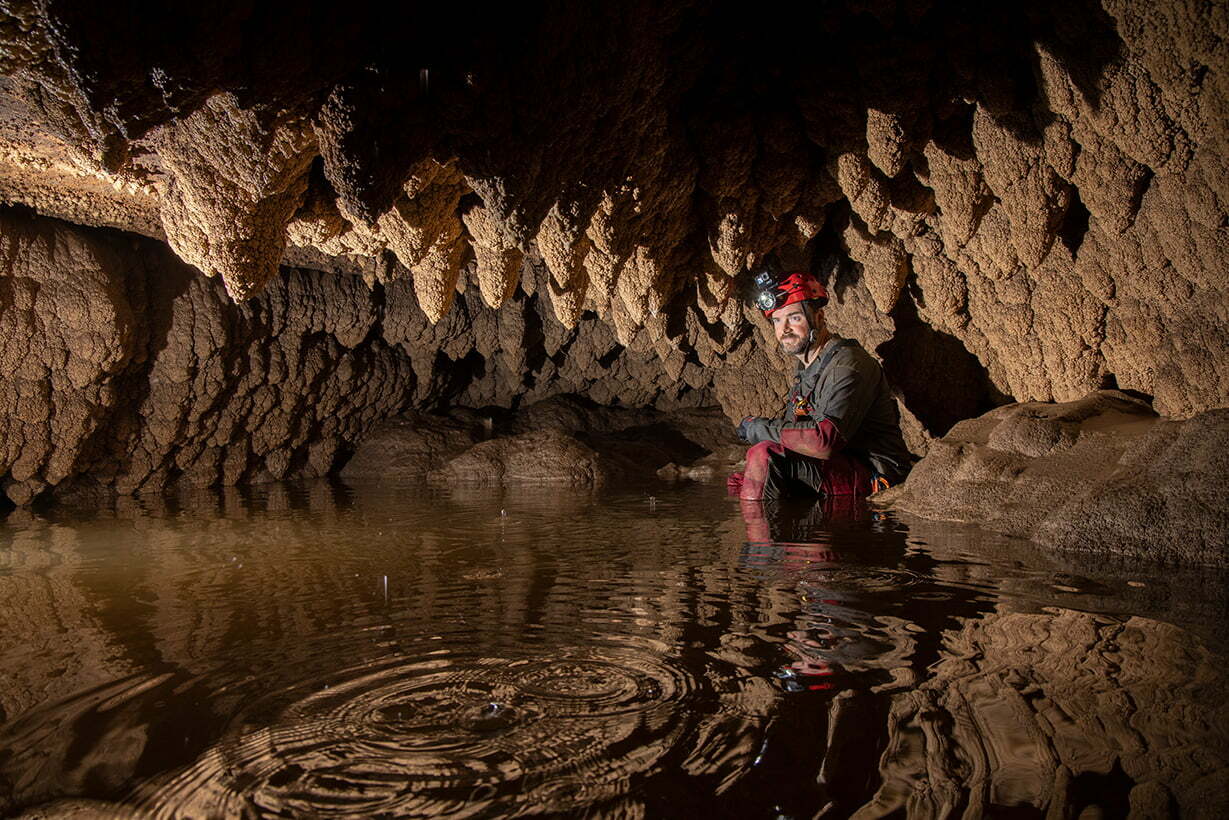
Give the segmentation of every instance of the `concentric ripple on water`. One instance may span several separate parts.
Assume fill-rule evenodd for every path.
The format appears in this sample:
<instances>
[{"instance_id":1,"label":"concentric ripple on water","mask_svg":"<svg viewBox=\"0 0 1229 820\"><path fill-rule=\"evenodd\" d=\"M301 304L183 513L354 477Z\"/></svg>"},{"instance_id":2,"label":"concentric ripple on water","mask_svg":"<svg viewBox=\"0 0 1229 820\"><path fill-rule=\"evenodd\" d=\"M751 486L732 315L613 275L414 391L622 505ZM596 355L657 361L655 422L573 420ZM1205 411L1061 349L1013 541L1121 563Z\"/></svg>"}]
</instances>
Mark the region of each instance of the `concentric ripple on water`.
<instances>
[{"instance_id":1,"label":"concentric ripple on water","mask_svg":"<svg viewBox=\"0 0 1229 820\"><path fill-rule=\"evenodd\" d=\"M161 509L159 500L59 519L33 513L0 521L0 816L226 817L661 816L803 817L901 813L922 792L941 796L996 766L994 788L959 792L971 811L995 811L973 801L1040 783L1032 806L1073 817L1088 805L1048 806L1060 761L1081 800L1123 750L1120 738L1149 732L1150 742L1182 744L1160 761L1168 784L1183 776L1205 782L1225 768L1191 759L1187 748L1223 749L1220 645L1147 618L1186 620L1219 637L1223 618L1201 592L1216 585L1176 573L1145 575L990 543L940 527L923 533L882 517L833 520L827 507L749 511L715 486L629 488L602 494L482 490L438 493L389 481L354 489L325 482L207 496ZM1078 742L1037 746L1047 726L1076 737L1053 717L1079 713ZM1146 725L1118 707L1122 702L1150 703Z\"/></svg>"},{"instance_id":2,"label":"concentric ripple on water","mask_svg":"<svg viewBox=\"0 0 1229 820\"><path fill-rule=\"evenodd\" d=\"M219 815L251 811L315 816L377 814L394 816L480 813L495 800L514 796L517 803L560 810L621 794L632 776L650 767L677 742L688 722L677 714L696 683L684 670L662 658L615 650L597 658L583 649L544 659L404 660L351 670L301 684L252 703L237 716L227 736L181 772L143 789L146 806L173 806L183 814ZM268 713L274 702L286 702L271 721Z\"/></svg>"}]
</instances>

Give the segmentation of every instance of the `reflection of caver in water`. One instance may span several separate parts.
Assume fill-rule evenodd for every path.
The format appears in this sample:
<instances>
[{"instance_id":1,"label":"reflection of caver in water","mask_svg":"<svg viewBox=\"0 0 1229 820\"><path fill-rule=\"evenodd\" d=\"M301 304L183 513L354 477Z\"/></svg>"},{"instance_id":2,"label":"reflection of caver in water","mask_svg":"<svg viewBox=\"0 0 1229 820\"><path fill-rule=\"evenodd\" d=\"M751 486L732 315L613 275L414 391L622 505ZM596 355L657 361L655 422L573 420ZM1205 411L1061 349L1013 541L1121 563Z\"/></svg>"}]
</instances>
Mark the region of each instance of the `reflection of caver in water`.
<instances>
[{"instance_id":1,"label":"reflection of caver in water","mask_svg":"<svg viewBox=\"0 0 1229 820\"><path fill-rule=\"evenodd\" d=\"M801 555L805 561L814 561L813 554L817 552L835 556L830 547L816 543L816 537L835 528L854 526L870 520L873 514L864 498L854 496L826 496L819 499L783 499L766 501L740 500L740 510L746 530L747 544L744 558L762 554L766 561L771 555L771 562L789 568L789 557L795 553Z\"/></svg>"},{"instance_id":2,"label":"reflection of caver in water","mask_svg":"<svg viewBox=\"0 0 1229 820\"><path fill-rule=\"evenodd\" d=\"M781 688L788 692L843 690L851 684L850 671L863 672L862 665L883 652L883 648L867 641L861 627L871 617L861 610L851 590L839 588L867 568L864 563L845 564L837 548L833 534L848 526L862 530L873 515L864 498L853 496L830 496L811 500L794 499L740 502L748 539L741 552L740 564L768 573L772 584L796 592L800 611L789 616L797 619L781 647L788 657L773 673Z\"/></svg>"},{"instance_id":3,"label":"reflection of caver in water","mask_svg":"<svg viewBox=\"0 0 1229 820\"><path fill-rule=\"evenodd\" d=\"M730 476L730 491L750 500L796 495L864 496L903 479L911 461L901 433L897 407L879 363L856 342L829 333L822 310L827 303L827 290L809 273L796 271L776 281L767 273L757 276L757 304L773 324L774 333L783 350L799 359L793 388L779 418L747 417L738 427L739 437L749 444L745 472Z\"/></svg>"},{"instance_id":4,"label":"reflection of caver in water","mask_svg":"<svg viewBox=\"0 0 1229 820\"><path fill-rule=\"evenodd\" d=\"M840 558L831 545L814 540L821 530L866 519L869 511L864 500L853 496L829 496L819 500L740 501L748 539L740 559L746 565L782 571L790 574L803 573L837 563ZM813 635L809 629L790 630L784 649L792 659L776 671L782 689L792 692L828 690L834 687L829 678L834 672L826 656L833 647L833 634ZM803 602L809 604L807 593L802 593ZM824 600L825 604L837 604L836 600Z\"/></svg>"}]
</instances>

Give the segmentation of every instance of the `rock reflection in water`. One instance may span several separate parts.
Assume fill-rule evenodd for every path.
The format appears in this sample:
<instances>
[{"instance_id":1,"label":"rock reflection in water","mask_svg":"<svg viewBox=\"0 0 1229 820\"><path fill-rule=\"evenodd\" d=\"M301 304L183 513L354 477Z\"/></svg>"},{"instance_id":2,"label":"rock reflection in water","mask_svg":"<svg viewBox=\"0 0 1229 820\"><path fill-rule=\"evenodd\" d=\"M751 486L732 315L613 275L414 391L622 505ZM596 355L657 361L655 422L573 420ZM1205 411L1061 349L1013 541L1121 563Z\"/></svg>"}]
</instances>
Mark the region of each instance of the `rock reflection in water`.
<instances>
[{"instance_id":1,"label":"rock reflection in water","mask_svg":"<svg viewBox=\"0 0 1229 820\"><path fill-rule=\"evenodd\" d=\"M1026 807L1070 817L1094 804L1107 814L1198 810L1226 803L1226 699L1219 659L1195 633L1147 616L1175 610L1154 598L1124 597L1120 577L1031 558L1027 567L974 554L975 542L931 525L910 531L859 506L742 508L703 487L616 496L550 491L426 493L420 486L350 488L323 483L138 501L86 515L14 513L4 524L0 564L0 813L69 806L63 798L104 799L116 814L167 816L420 816L589 811L620 816L707 812L745 816L958 816ZM1110 615L1074 611L1091 601Z\"/></svg>"},{"instance_id":2,"label":"rock reflection in water","mask_svg":"<svg viewBox=\"0 0 1229 820\"><path fill-rule=\"evenodd\" d=\"M953 816L973 807L1036 806L1075 815L1094 805L1106 816L1219 816L1229 803L1229 717L1222 660L1218 660L1176 627L1141 617L1123 621L1064 610L1056 614L1000 613L967 623L947 635L945 655L918 689L894 697L889 718L889 745L882 764L883 786L860 815L878 818L903 807L910 817Z\"/></svg>"}]
</instances>

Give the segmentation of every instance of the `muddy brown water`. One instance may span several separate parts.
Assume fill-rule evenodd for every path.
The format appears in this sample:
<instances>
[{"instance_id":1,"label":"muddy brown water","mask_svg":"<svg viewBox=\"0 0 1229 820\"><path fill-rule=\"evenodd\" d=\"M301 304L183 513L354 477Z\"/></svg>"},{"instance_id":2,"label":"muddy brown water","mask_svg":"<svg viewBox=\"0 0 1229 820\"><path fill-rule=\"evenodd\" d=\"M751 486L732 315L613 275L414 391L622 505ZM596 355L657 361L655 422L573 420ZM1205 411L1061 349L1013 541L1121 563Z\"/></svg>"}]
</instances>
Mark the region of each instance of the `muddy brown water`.
<instances>
[{"instance_id":1,"label":"muddy brown water","mask_svg":"<svg viewBox=\"0 0 1229 820\"><path fill-rule=\"evenodd\" d=\"M429 490L417 485L316 482L121 502L114 510L14 512L0 526L0 814L40 816L301 817L570 815L636 817L1125 816L1131 811L1219 817L1228 793L1229 717L1222 633L1226 620L1223 575L1061 555L965 528L809 505L745 509L716 485L648 486L617 491Z\"/></svg>"}]
</instances>

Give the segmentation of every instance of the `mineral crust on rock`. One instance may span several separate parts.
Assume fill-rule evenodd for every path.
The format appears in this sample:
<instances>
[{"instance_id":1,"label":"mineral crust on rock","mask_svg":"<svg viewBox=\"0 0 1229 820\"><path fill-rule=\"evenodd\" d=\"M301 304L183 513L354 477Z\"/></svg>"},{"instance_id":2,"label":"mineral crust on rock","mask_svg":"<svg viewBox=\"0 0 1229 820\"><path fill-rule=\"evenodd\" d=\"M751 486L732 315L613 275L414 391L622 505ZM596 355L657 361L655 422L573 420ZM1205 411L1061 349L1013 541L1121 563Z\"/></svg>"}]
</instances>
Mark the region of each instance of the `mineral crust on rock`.
<instances>
[{"instance_id":1,"label":"mineral crust on rock","mask_svg":"<svg viewBox=\"0 0 1229 820\"><path fill-rule=\"evenodd\" d=\"M491 310L475 290L460 296L445 320L434 325L418 307L408 279L369 288L359 277L285 268L259 296L235 305L219 281L199 277L158 242L9 211L0 213L0 360L7 374L0 381L0 481L9 500L23 506L38 497L104 489L121 493L321 475L346 465L345 475L425 475L488 434L482 418L459 407L506 407L568 393L585 398L531 405L512 432L546 429L610 433L657 420L654 409L674 410L715 403L713 379L722 362L688 384L674 380L647 339L628 349L614 341L612 329L591 314L570 330L558 324L548 300L517 290L503 310ZM729 432L723 413L695 416L706 437ZM742 402L771 404L770 397L742 391ZM454 404L451 421L423 412ZM764 356L744 337L739 355ZM617 398L631 407L601 408ZM682 456L672 449L660 462Z\"/></svg>"},{"instance_id":2,"label":"mineral crust on rock","mask_svg":"<svg viewBox=\"0 0 1229 820\"><path fill-rule=\"evenodd\" d=\"M435 27L419 16L348 8L344 27L331 15L305 17L281 2L254 18L250 10L188 17L176 28L162 11L132 3L132 15L100 13L70 4L12 4L4 10L0 135L0 198L79 223L120 227L168 240L180 256L207 274L222 274L235 298L251 298L275 275L277 260L388 281L405 276L431 322L444 322L455 292L477 284L486 304L500 306L512 295L526 253L545 265L541 286L558 323L570 330L595 311L625 347L644 331L675 378L725 352L729 339L747 332L747 316L736 303L748 269L772 254L812 268L833 252L853 259L849 286L876 316L853 316L839 299L832 315L871 349L892 337L897 314L913 315L976 361L986 383L981 399L1070 401L1105 385L1151 394L1160 413L1181 418L1229 403L1229 239L1229 58L1225 13L1219 5L1173 0L1160 11L1120 0L993 4L975 9L907 0L872 13L833 7L788 23L682 2L560 7L538 17L495 12L476 21L442 9ZM921 432L941 435L947 428L904 390ZM297 25L262 40L279 9ZM428 31L454 32L445 55Z\"/></svg>"},{"instance_id":3,"label":"mineral crust on rock","mask_svg":"<svg viewBox=\"0 0 1229 820\"><path fill-rule=\"evenodd\" d=\"M117 490L244 480L331 469L377 423L408 409L528 405L563 392L636 407L720 406L729 419L775 412L787 369L761 317L744 305L753 269L768 263L815 270L832 290L828 324L878 356L897 390L908 444L920 456L955 423L1010 401L1069 402L1105 387L1145 394L1163 417L1183 420L1229 405L1229 21L1218 3L1060 0L962 6L915 1L813 10L789 21L686 1L554 7L537 16L506 10L336 8L312 14L284 1L175 12L137 0L120 5L12 2L0 10L0 201L47 216L164 240L189 266L174 267L144 242L134 264L117 237L30 240L21 229L4 235L10 301L0 302L13 367L0 381L9 412L0 473L10 499L24 501L83 479ZM228 292L219 293L195 273L220 276Z\"/></svg>"},{"instance_id":4,"label":"mineral crust on rock","mask_svg":"<svg viewBox=\"0 0 1229 820\"><path fill-rule=\"evenodd\" d=\"M1172 562L1229 565L1229 498L1225 496L1223 477L1229 469L1229 410L1207 411L1183 422L1158 418L1147 404L1117 391L1098 391L1072 403L1050 404L1033 402L1010 405L956 425L946 436L931 443L929 453L903 484L875 497L886 505L929 518L968 522L1060 549L1141 557Z\"/></svg>"}]
</instances>

